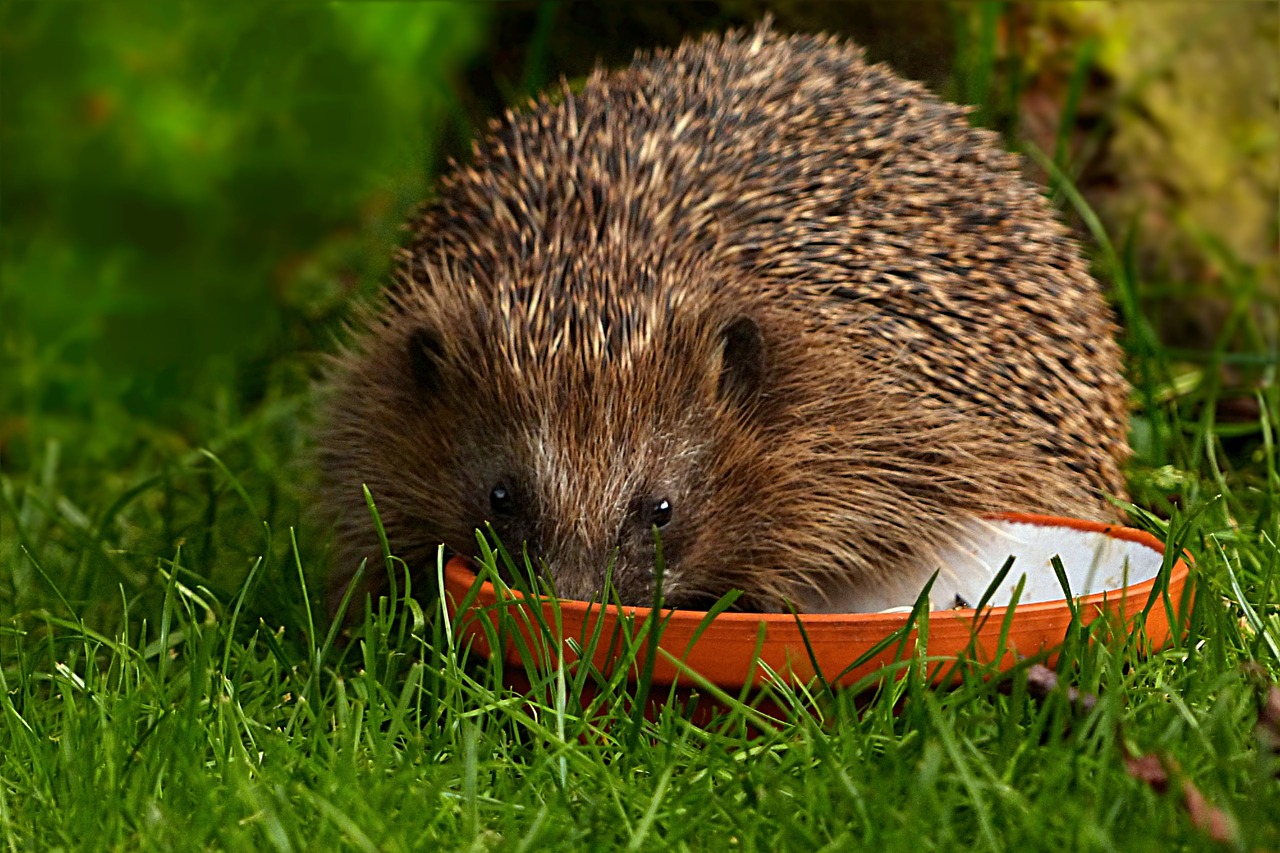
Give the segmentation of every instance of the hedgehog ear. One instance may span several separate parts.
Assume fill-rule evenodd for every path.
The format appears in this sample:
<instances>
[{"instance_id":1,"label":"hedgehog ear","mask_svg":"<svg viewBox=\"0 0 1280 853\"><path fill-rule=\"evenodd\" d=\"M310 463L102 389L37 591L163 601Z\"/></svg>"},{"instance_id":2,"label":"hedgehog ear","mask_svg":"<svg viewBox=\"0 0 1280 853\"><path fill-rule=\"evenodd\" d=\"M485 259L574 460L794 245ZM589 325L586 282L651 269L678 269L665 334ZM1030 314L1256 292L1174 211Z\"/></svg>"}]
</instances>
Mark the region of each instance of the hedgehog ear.
<instances>
[{"instance_id":1,"label":"hedgehog ear","mask_svg":"<svg viewBox=\"0 0 1280 853\"><path fill-rule=\"evenodd\" d=\"M442 338L434 329L423 326L415 329L409 335L406 347L409 365L413 379L418 389L424 393L433 394L439 391L441 386L441 364L444 359L444 348Z\"/></svg>"},{"instance_id":2,"label":"hedgehog ear","mask_svg":"<svg viewBox=\"0 0 1280 853\"><path fill-rule=\"evenodd\" d=\"M716 399L745 405L755 397L763 384L766 365L765 343L759 327L753 319L740 315L723 327L720 332L720 340L715 359L718 374Z\"/></svg>"}]
</instances>

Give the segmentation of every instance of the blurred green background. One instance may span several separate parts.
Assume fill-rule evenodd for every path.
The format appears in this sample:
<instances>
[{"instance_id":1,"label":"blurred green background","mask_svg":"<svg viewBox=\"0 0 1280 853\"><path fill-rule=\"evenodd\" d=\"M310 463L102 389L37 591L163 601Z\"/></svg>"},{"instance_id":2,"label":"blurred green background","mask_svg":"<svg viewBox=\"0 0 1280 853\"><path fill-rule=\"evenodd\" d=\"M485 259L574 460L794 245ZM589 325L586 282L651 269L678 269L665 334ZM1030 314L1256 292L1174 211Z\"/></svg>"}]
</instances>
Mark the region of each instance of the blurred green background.
<instances>
[{"instance_id":1,"label":"blurred green background","mask_svg":"<svg viewBox=\"0 0 1280 853\"><path fill-rule=\"evenodd\" d=\"M375 290L387 267L403 219L426 194L442 151L470 135L457 81L488 36L489 8L463 3L100 4L19 2L1 6L0 145L0 324L0 466L8 512L0 515L0 602L21 609L38 605L52 594L40 570L81 608L119 609L121 587L131 596L153 588L155 560L185 545L212 582L235 583L261 545L262 518L283 530L305 518L307 395L351 296ZM257 504L222 510L213 464L195 449L212 448L240 473Z\"/></svg>"},{"instance_id":2,"label":"blurred green background","mask_svg":"<svg viewBox=\"0 0 1280 853\"><path fill-rule=\"evenodd\" d=\"M171 426L203 404L213 377L247 404L260 397L277 356L311 345L315 325L355 290L381 276L401 217L427 190L439 130L455 107L451 78L484 37L485 9L461 4L243 4L224 7L165 4L17 4L7 5L3 22L3 210L6 354L20 363L63 364L59 375L19 372L20 395L5 411L57 419L152 417Z\"/></svg>"},{"instance_id":3,"label":"blurred green background","mask_svg":"<svg viewBox=\"0 0 1280 853\"><path fill-rule=\"evenodd\" d=\"M231 589L259 554L281 556L289 527L309 524L313 482L307 458L311 385L353 299L377 291L404 222L448 157L463 155L477 126L562 75L577 79L596 63L623 64L636 48L675 43L686 33L752 23L770 10L784 29L830 29L856 37L872 54L954 99L978 105L975 120L1000 129L1012 146L1033 141L1100 203L1116 195L1108 222L1138 242L1146 308L1185 349L1253 347L1225 380L1246 402L1273 363L1265 353L1274 305L1275 210L1254 203L1275 196L1275 84L1246 63L1252 86L1220 148L1170 149L1168 169L1128 187L1161 139L1184 140L1176 110L1160 112L1177 86L1189 42L1214 56L1235 41L1273 63L1273 11L1208 15L1210 4L1169 4L1187 13L1169 24L1170 45L1150 57L1133 51L1154 41L1119 4L725 2L715 3L431 3L109 4L6 2L0 6L0 363L0 613L45 606L53 584L77 612L117 612L122 599L156 594L156 565L177 556L218 593ZM1194 217L1206 189L1182 189L1180 156L1192 158L1235 188L1204 217L1221 226L1222 208L1249 212L1248 244L1215 234ZM1155 208L1142 196L1154 183L1187 227L1163 233L1157 216L1137 238L1129 226ZM1182 488L1164 443L1148 438L1140 464L1167 475L1164 491ZM1153 144L1131 129L1130 115L1155 116L1165 129ZM324 565L324 536L311 536L300 548L310 571ZM267 591L264 606L292 607L290 594ZM1187 233L1195 233L1205 250L1184 258ZM1205 20L1226 21L1219 36L1205 36ZM1197 298L1218 308L1169 309Z\"/></svg>"}]
</instances>

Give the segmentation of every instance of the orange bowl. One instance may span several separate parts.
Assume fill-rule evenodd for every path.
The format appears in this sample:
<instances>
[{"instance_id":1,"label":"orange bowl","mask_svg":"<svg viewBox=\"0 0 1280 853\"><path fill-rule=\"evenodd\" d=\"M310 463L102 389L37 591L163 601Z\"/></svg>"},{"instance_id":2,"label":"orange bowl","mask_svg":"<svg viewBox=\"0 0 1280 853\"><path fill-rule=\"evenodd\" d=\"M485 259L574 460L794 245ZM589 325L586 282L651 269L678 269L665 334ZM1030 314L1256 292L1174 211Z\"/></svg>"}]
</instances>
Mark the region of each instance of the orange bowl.
<instances>
[{"instance_id":1,"label":"orange bowl","mask_svg":"<svg viewBox=\"0 0 1280 853\"><path fill-rule=\"evenodd\" d=\"M804 683L819 673L831 685L849 686L921 651L931 660L930 678L936 682L959 677L952 664L961 657L1004 670L1023 658L1059 648L1072 621L1073 604L1067 601L1049 558L1060 556L1073 596L1081 625L1109 613L1118 629L1135 635L1141 652L1156 649L1168 642L1176 625L1182 631L1189 611L1188 564L1181 557L1165 570L1164 546L1151 534L1121 526L1046 516L1010 514L992 520L997 536L968 561L976 565L985 560L985 571L943 572L935 583L931 601L981 601L990 581L1005 562L999 555L1007 550L1018 559L985 608L932 609L924 621L907 612L800 614L721 613L707 622L705 612L661 610L660 653L647 662L648 639L639 640L639 653L623 657L628 629L633 637L651 613L650 608L606 606L582 601L526 597L514 590L498 590L489 581L477 586L477 578L464 559L455 558L444 567L445 598L457 635L487 658L498 644L519 685L532 658L574 665L591 649L591 664L609 674L621 658L638 669L651 663L653 685L696 686L688 670L727 690L765 683L769 670ZM1020 576L1024 578L1017 606L1007 604ZM953 599L951 589L968 583L967 591ZM494 618L504 608L513 619Z\"/></svg>"}]
</instances>

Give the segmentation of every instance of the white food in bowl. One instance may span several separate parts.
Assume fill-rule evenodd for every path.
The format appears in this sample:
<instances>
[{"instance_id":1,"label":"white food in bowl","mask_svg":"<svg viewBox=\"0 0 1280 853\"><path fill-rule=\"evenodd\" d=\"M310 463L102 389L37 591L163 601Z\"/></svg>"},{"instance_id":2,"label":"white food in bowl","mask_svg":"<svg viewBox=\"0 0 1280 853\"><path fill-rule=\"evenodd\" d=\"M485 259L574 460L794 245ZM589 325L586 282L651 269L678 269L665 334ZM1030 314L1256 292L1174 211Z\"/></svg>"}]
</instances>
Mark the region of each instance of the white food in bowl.
<instances>
[{"instance_id":1,"label":"white food in bowl","mask_svg":"<svg viewBox=\"0 0 1280 853\"><path fill-rule=\"evenodd\" d=\"M1103 532L1004 520L993 520L967 527L967 541L954 545L944 556L943 565L922 565L916 574L887 583L877 594L868 597L867 590L837 590L824 601L814 602L808 611L824 613L859 612L894 612L910 610L929 576L939 571L930 595L931 610L944 610L964 606L976 606L1008 558L1014 557L1013 567L989 601L990 606L1008 605L1020 578L1027 577L1019 604L1062 600L1065 595L1051 563L1053 556L1060 557L1073 596L1078 597L1134 585L1155 578L1163 562L1163 553L1146 544L1112 537Z\"/></svg>"}]
</instances>

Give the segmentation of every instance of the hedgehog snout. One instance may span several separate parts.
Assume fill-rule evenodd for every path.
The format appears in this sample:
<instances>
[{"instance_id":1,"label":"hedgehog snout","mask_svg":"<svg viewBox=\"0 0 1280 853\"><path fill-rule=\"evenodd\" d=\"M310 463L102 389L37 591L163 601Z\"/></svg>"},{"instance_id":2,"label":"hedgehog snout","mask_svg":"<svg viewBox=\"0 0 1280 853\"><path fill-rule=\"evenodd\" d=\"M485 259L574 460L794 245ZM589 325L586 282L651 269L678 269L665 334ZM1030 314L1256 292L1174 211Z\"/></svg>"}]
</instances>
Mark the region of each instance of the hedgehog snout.
<instances>
[{"instance_id":1,"label":"hedgehog snout","mask_svg":"<svg viewBox=\"0 0 1280 853\"><path fill-rule=\"evenodd\" d=\"M624 605L644 606L652 602L653 567L652 556L640 554L621 537L592 535L581 525L574 525L568 536L551 538L541 556L559 597L567 599L586 600L606 596L611 602L615 596Z\"/></svg>"}]
</instances>

